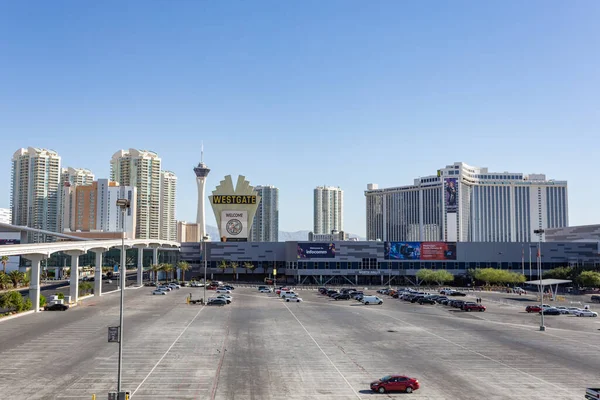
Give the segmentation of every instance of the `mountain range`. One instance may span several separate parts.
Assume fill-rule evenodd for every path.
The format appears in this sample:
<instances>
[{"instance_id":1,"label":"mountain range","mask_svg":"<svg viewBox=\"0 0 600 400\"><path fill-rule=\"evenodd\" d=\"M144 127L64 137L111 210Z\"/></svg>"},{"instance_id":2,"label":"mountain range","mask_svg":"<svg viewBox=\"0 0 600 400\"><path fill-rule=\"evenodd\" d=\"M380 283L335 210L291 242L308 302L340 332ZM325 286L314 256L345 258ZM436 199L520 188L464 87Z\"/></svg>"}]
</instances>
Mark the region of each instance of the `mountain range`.
<instances>
[{"instance_id":1,"label":"mountain range","mask_svg":"<svg viewBox=\"0 0 600 400\"><path fill-rule=\"evenodd\" d=\"M291 232L283 231L279 231L279 242L292 241L308 241L308 235L310 231L306 230L302 230L300 231ZM213 242L219 239L219 233L217 227L206 225L207 232ZM359 241L367 240L355 234L349 233L348 234L350 238L358 238Z\"/></svg>"}]
</instances>

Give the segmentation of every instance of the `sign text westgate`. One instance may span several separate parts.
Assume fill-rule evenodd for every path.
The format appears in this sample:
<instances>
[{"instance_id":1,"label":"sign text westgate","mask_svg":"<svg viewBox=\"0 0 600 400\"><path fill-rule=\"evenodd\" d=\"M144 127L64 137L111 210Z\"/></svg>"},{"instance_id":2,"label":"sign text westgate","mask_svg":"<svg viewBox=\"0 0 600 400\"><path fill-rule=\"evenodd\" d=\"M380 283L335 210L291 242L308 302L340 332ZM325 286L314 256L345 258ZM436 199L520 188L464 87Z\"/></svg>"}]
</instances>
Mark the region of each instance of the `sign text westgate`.
<instances>
[{"instance_id":1,"label":"sign text westgate","mask_svg":"<svg viewBox=\"0 0 600 400\"><path fill-rule=\"evenodd\" d=\"M254 195L212 195L212 203L215 204L257 204L257 197Z\"/></svg>"}]
</instances>

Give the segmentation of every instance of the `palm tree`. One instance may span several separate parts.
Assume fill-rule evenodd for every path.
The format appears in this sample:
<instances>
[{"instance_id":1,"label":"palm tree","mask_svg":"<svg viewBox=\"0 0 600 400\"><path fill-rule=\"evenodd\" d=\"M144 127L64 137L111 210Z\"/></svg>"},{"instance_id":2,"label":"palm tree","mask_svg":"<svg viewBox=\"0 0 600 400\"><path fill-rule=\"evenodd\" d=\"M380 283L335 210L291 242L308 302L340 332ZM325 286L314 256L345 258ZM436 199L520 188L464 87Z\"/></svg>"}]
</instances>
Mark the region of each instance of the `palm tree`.
<instances>
[{"instance_id":1,"label":"palm tree","mask_svg":"<svg viewBox=\"0 0 600 400\"><path fill-rule=\"evenodd\" d=\"M254 274L255 265L253 263L249 262L244 262L243 267L246 270L246 274L248 270L252 271L252 274Z\"/></svg>"},{"instance_id":2,"label":"palm tree","mask_svg":"<svg viewBox=\"0 0 600 400\"><path fill-rule=\"evenodd\" d=\"M218 263L217 268L221 269L223 274L225 273L225 269L228 267L228 263L224 260L221 260L219 264Z\"/></svg>"},{"instance_id":3,"label":"palm tree","mask_svg":"<svg viewBox=\"0 0 600 400\"><path fill-rule=\"evenodd\" d=\"M158 264L152 264L150 268L153 273L153 279L155 282L158 281L158 273L162 268L162 266Z\"/></svg>"},{"instance_id":4,"label":"palm tree","mask_svg":"<svg viewBox=\"0 0 600 400\"><path fill-rule=\"evenodd\" d=\"M181 271L181 275L183 283L185 283L185 272L189 270L190 269L190 265L186 262L184 261L180 261L182 262L178 262L177 266L180 271Z\"/></svg>"},{"instance_id":5,"label":"palm tree","mask_svg":"<svg viewBox=\"0 0 600 400\"><path fill-rule=\"evenodd\" d=\"M239 263L235 262L231 262L230 265L231 269L232 267L234 277L236 281L237 279L236 271L239 265Z\"/></svg>"},{"instance_id":6,"label":"palm tree","mask_svg":"<svg viewBox=\"0 0 600 400\"><path fill-rule=\"evenodd\" d=\"M6 274L6 265L7 265L9 261L9 257L7 256L4 256L0 257L0 263L2 263L3 269L3 273Z\"/></svg>"},{"instance_id":7,"label":"palm tree","mask_svg":"<svg viewBox=\"0 0 600 400\"><path fill-rule=\"evenodd\" d=\"M19 283L23 280L24 276L24 274L16 270L12 270L8 275L8 276L12 283L14 287L14 288L18 288Z\"/></svg>"},{"instance_id":8,"label":"palm tree","mask_svg":"<svg viewBox=\"0 0 600 400\"><path fill-rule=\"evenodd\" d=\"M168 280L169 280L169 276L172 271L174 270L174 266L171 264L166 264L168 263L162 265L163 272L164 271L165 271L167 279Z\"/></svg>"}]
</instances>

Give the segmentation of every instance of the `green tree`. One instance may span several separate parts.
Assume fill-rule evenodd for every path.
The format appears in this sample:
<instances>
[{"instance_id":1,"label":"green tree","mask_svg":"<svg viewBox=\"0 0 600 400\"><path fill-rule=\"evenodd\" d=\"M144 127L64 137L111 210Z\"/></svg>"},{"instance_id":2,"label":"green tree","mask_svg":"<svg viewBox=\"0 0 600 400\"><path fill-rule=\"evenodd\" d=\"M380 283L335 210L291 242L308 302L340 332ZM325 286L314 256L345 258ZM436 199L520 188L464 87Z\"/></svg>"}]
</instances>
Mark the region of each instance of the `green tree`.
<instances>
[{"instance_id":1,"label":"green tree","mask_svg":"<svg viewBox=\"0 0 600 400\"><path fill-rule=\"evenodd\" d=\"M543 275L544 278L553 279L571 280L573 279L574 271L572 267L559 267L546 271Z\"/></svg>"},{"instance_id":2,"label":"green tree","mask_svg":"<svg viewBox=\"0 0 600 400\"><path fill-rule=\"evenodd\" d=\"M177 265L178 268L181 272L182 281L185 283L185 272L187 272L190 268L190 264L184 261L180 261Z\"/></svg>"},{"instance_id":3,"label":"green tree","mask_svg":"<svg viewBox=\"0 0 600 400\"><path fill-rule=\"evenodd\" d=\"M600 286L600 273L592 271L584 271L577 277L577 281L581 286L586 287L594 288Z\"/></svg>"},{"instance_id":4,"label":"green tree","mask_svg":"<svg viewBox=\"0 0 600 400\"><path fill-rule=\"evenodd\" d=\"M239 263L238 263L234 261L230 263L230 267L231 267L233 271L234 279L236 276L236 271L239 266Z\"/></svg>"},{"instance_id":5,"label":"green tree","mask_svg":"<svg viewBox=\"0 0 600 400\"><path fill-rule=\"evenodd\" d=\"M244 262L243 267L246 271L246 274L248 270L252 271L252 274L254 274L255 266L252 262Z\"/></svg>"},{"instance_id":6,"label":"green tree","mask_svg":"<svg viewBox=\"0 0 600 400\"><path fill-rule=\"evenodd\" d=\"M472 275L474 279L485 282L486 285L494 284L509 283L520 283L525 282L525 276L521 274L504 270L497 269L493 268L486 268L482 269L477 269L472 272Z\"/></svg>"},{"instance_id":7,"label":"green tree","mask_svg":"<svg viewBox=\"0 0 600 400\"><path fill-rule=\"evenodd\" d=\"M47 301L46 297L44 295L40 295L39 306L41 308L42 308L46 305Z\"/></svg>"},{"instance_id":8,"label":"green tree","mask_svg":"<svg viewBox=\"0 0 600 400\"><path fill-rule=\"evenodd\" d=\"M157 264L153 264L150 268L153 273L153 279L154 281L158 281L158 272L162 269L161 265Z\"/></svg>"},{"instance_id":9,"label":"green tree","mask_svg":"<svg viewBox=\"0 0 600 400\"><path fill-rule=\"evenodd\" d=\"M81 282L79 285L79 296L83 296L88 294L92 291L93 287L93 285L89 282L85 281L87 282Z\"/></svg>"},{"instance_id":10,"label":"green tree","mask_svg":"<svg viewBox=\"0 0 600 400\"><path fill-rule=\"evenodd\" d=\"M2 264L3 268L3 273L6 274L6 265L7 265L9 261L9 257L7 256L4 256L0 257L0 263Z\"/></svg>"},{"instance_id":11,"label":"green tree","mask_svg":"<svg viewBox=\"0 0 600 400\"><path fill-rule=\"evenodd\" d=\"M171 276L172 271L174 271L174 266L171 264L166 263L162 265L163 272L164 271L165 271L167 279L167 280L171 280L173 279L168 277Z\"/></svg>"},{"instance_id":12,"label":"green tree","mask_svg":"<svg viewBox=\"0 0 600 400\"><path fill-rule=\"evenodd\" d=\"M58 300L59 299L64 300L65 296L64 293L61 292L57 293Z\"/></svg>"},{"instance_id":13,"label":"green tree","mask_svg":"<svg viewBox=\"0 0 600 400\"><path fill-rule=\"evenodd\" d=\"M14 288L18 288L19 284L23 281L24 275L24 274L19 271L15 270L12 270L8 275L12 283Z\"/></svg>"},{"instance_id":14,"label":"green tree","mask_svg":"<svg viewBox=\"0 0 600 400\"><path fill-rule=\"evenodd\" d=\"M452 282L454 279L454 275L446 270L436 270L438 271L434 271L433 277L435 282L439 285L442 285L448 282Z\"/></svg>"},{"instance_id":15,"label":"green tree","mask_svg":"<svg viewBox=\"0 0 600 400\"><path fill-rule=\"evenodd\" d=\"M31 299L27 298L24 302L21 311L27 311L32 309L33 305Z\"/></svg>"},{"instance_id":16,"label":"green tree","mask_svg":"<svg viewBox=\"0 0 600 400\"><path fill-rule=\"evenodd\" d=\"M7 274L3 273L1 274L0 275L0 288L3 289L7 289L12 283L11 279L10 278Z\"/></svg>"},{"instance_id":17,"label":"green tree","mask_svg":"<svg viewBox=\"0 0 600 400\"><path fill-rule=\"evenodd\" d=\"M22 295L17 291L11 291L3 294L0 298L0 308L3 308L18 312L22 312L25 306L25 302Z\"/></svg>"},{"instance_id":18,"label":"green tree","mask_svg":"<svg viewBox=\"0 0 600 400\"><path fill-rule=\"evenodd\" d=\"M225 269L228 268L228 264L227 261L223 260L221 260L219 264L218 263L217 268L222 269L222 270L224 274Z\"/></svg>"},{"instance_id":19,"label":"green tree","mask_svg":"<svg viewBox=\"0 0 600 400\"><path fill-rule=\"evenodd\" d=\"M430 269L421 269L416 273L416 277L421 281L428 283L434 282L434 271Z\"/></svg>"}]
</instances>

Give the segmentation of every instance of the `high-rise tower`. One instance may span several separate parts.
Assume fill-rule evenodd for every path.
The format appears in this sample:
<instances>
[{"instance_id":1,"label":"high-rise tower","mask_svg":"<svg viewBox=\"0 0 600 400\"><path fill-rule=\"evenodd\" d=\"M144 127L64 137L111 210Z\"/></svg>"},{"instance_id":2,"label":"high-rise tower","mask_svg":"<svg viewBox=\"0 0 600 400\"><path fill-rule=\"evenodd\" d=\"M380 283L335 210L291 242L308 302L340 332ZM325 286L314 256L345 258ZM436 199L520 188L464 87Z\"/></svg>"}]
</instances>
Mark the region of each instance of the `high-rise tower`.
<instances>
[{"instance_id":1,"label":"high-rise tower","mask_svg":"<svg viewBox=\"0 0 600 400\"><path fill-rule=\"evenodd\" d=\"M198 237L201 241L206 234L205 217L205 188L206 178L211 170L207 166L203 161L203 144L201 147L201 160L197 167L194 168L194 173L195 171L198 190L197 220L196 220L198 227Z\"/></svg>"},{"instance_id":2,"label":"high-rise tower","mask_svg":"<svg viewBox=\"0 0 600 400\"><path fill-rule=\"evenodd\" d=\"M338 187L320 186L314 189L314 234L330 234L334 231L343 231L343 190Z\"/></svg>"}]
</instances>

